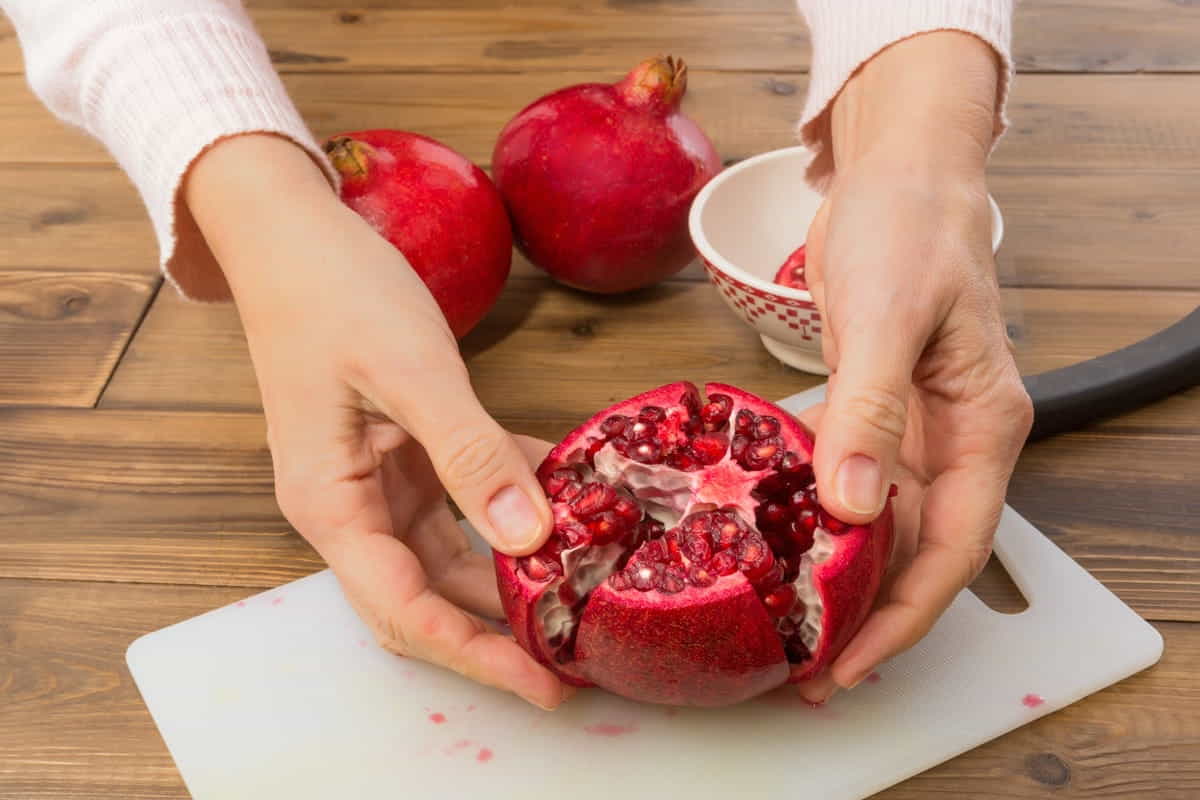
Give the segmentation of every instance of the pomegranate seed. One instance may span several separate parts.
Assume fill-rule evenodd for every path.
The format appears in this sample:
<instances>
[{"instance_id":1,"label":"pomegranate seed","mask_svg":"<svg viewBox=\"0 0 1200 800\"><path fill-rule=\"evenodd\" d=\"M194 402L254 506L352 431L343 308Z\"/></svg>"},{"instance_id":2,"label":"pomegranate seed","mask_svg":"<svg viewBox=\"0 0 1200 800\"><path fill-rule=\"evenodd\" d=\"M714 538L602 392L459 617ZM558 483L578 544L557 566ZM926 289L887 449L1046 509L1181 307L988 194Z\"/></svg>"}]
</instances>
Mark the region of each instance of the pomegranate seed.
<instances>
[{"instance_id":1,"label":"pomegranate seed","mask_svg":"<svg viewBox=\"0 0 1200 800\"><path fill-rule=\"evenodd\" d=\"M639 442L653 439L657 433L657 426L652 422L638 419L629 427L627 433L628 438L633 442Z\"/></svg>"},{"instance_id":2,"label":"pomegranate seed","mask_svg":"<svg viewBox=\"0 0 1200 800\"><path fill-rule=\"evenodd\" d=\"M570 506L577 517L586 518L610 509L616 505L618 498L616 491L610 486L603 483L596 482L586 484L580 494L571 501Z\"/></svg>"},{"instance_id":3,"label":"pomegranate seed","mask_svg":"<svg viewBox=\"0 0 1200 800\"><path fill-rule=\"evenodd\" d=\"M606 438L610 439L622 433L629 421L629 418L622 415L612 415L605 419L600 426L600 430Z\"/></svg>"},{"instance_id":4,"label":"pomegranate seed","mask_svg":"<svg viewBox=\"0 0 1200 800\"><path fill-rule=\"evenodd\" d=\"M607 442L601 438L594 441L587 447L585 455L588 465L595 466L595 455L604 447Z\"/></svg>"},{"instance_id":5,"label":"pomegranate seed","mask_svg":"<svg viewBox=\"0 0 1200 800\"><path fill-rule=\"evenodd\" d=\"M577 522L566 520L556 525L554 530L561 538L566 547L573 548L588 541L589 537L587 528L583 525Z\"/></svg>"},{"instance_id":6,"label":"pomegranate seed","mask_svg":"<svg viewBox=\"0 0 1200 800\"><path fill-rule=\"evenodd\" d=\"M679 540L679 533L678 529L673 529L665 535L664 540L666 542L670 557L673 562L681 562L681 556Z\"/></svg>"},{"instance_id":7,"label":"pomegranate seed","mask_svg":"<svg viewBox=\"0 0 1200 800\"><path fill-rule=\"evenodd\" d=\"M789 537L797 550L801 553L807 552L813 546L816 523L815 516L812 512L806 511L794 521L789 530Z\"/></svg>"},{"instance_id":8,"label":"pomegranate seed","mask_svg":"<svg viewBox=\"0 0 1200 800\"><path fill-rule=\"evenodd\" d=\"M629 589L632 585L629 576L623 571L619 571L611 573L608 579L609 584L614 590L621 591Z\"/></svg>"},{"instance_id":9,"label":"pomegranate seed","mask_svg":"<svg viewBox=\"0 0 1200 800\"><path fill-rule=\"evenodd\" d=\"M749 446L740 462L744 468L754 471L775 467L783 458L783 440L777 436L755 442Z\"/></svg>"},{"instance_id":10,"label":"pomegranate seed","mask_svg":"<svg viewBox=\"0 0 1200 800\"><path fill-rule=\"evenodd\" d=\"M536 554L518 559L519 566L526 576L532 580L540 582L546 582L551 580L562 573L562 565L556 561L544 558Z\"/></svg>"},{"instance_id":11,"label":"pomegranate seed","mask_svg":"<svg viewBox=\"0 0 1200 800\"><path fill-rule=\"evenodd\" d=\"M656 576L656 572L652 566L648 564L641 564L635 567L630 577L631 583L637 590L644 592L654 588Z\"/></svg>"},{"instance_id":12,"label":"pomegranate seed","mask_svg":"<svg viewBox=\"0 0 1200 800\"><path fill-rule=\"evenodd\" d=\"M688 572L688 581L694 586L704 588L713 585L717 580L717 575L704 566L698 565L693 565Z\"/></svg>"},{"instance_id":13,"label":"pomegranate seed","mask_svg":"<svg viewBox=\"0 0 1200 800\"><path fill-rule=\"evenodd\" d=\"M757 582L757 588L760 594L765 595L771 592L783 583L786 566L786 562L780 559L776 559L774 564L764 577Z\"/></svg>"},{"instance_id":14,"label":"pomegranate seed","mask_svg":"<svg viewBox=\"0 0 1200 800\"><path fill-rule=\"evenodd\" d=\"M572 501L579 495L583 488L582 482L573 482L565 485L559 492L554 499L560 502L569 504Z\"/></svg>"},{"instance_id":15,"label":"pomegranate seed","mask_svg":"<svg viewBox=\"0 0 1200 800\"><path fill-rule=\"evenodd\" d=\"M693 563L706 563L712 557L713 551L712 544L706 532L700 533L690 531L682 534L681 550L686 557Z\"/></svg>"},{"instance_id":16,"label":"pomegranate seed","mask_svg":"<svg viewBox=\"0 0 1200 800\"><path fill-rule=\"evenodd\" d=\"M794 473L799 471L805 466L811 466L804 463L799 455L792 451L787 451L784 455L779 467L782 472L789 473Z\"/></svg>"},{"instance_id":17,"label":"pomegranate seed","mask_svg":"<svg viewBox=\"0 0 1200 800\"><path fill-rule=\"evenodd\" d=\"M682 471L693 471L702 468L703 465L691 455L682 451L674 451L666 458L666 464L675 469Z\"/></svg>"},{"instance_id":18,"label":"pomegranate seed","mask_svg":"<svg viewBox=\"0 0 1200 800\"><path fill-rule=\"evenodd\" d=\"M757 440L767 439L778 434L780 430L780 423L775 417L767 416L760 416L755 422L753 428L753 438Z\"/></svg>"},{"instance_id":19,"label":"pomegranate seed","mask_svg":"<svg viewBox=\"0 0 1200 800\"><path fill-rule=\"evenodd\" d=\"M625 456L629 455L628 451L630 446L628 439L623 436L617 436L610 440L610 442L616 451L620 454Z\"/></svg>"},{"instance_id":20,"label":"pomegranate seed","mask_svg":"<svg viewBox=\"0 0 1200 800\"><path fill-rule=\"evenodd\" d=\"M640 411L638 415L639 420L656 423L661 422L666 420L666 413L663 408L656 406L645 406Z\"/></svg>"},{"instance_id":21,"label":"pomegranate seed","mask_svg":"<svg viewBox=\"0 0 1200 800\"><path fill-rule=\"evenodd\" d=\"M666 594L672 594L680 592L686 587L686 573L682 567L677 565L672 565L664 570L660 575L656 577L655 585L658 590Z\"/></svg>"},{"instance_id":22,"label":"pomegranate seed","mask_svg":"<svg viewBox=\"0 0 1200 800\"><path fill-rule=\"evenodd\" d=\"M805 511L814 511L819 507L815 495L811 490L802 489L794 492L789 501L790 506L793 512L798 515Z\"/></svg>"},{"instance_id":23,"label":"pomegranate seed","mask_svg":"<svg viewBox=\"0 0 1200 800\"><path fill-rule=\"evenodd\" d=\"M652 440L637 443L631 446L628 457L640 463L647 464L656 464L661 462L661 449L658 443Z\"/></svg>"},{"instance_id":24,"label":"pomegranate seed","mask_svg":"<svg viewBox=\"0 0 1200 800\"><path fill-rule=\"evenodd\" d=\"M848 527L847 524L831 516L824 509L820 509L819 514L819 518L820 526L830 533L835 534L845 533Z\"/></svg>"},{"instance_id":25,"label":"pomegranate seed","mask_svg":"<svg viewBox=\"0 0 1200 800\"><path fill-rule=\"evenodd\" d=\"M751 441L747 436L739 434L733 437L730 447L730 454L735 461L741 462Z\"/></svg>"},{"instance_id":26,"label":"pomegranate seed","mask_svg":"<svg viewBox=\"0 0 1200 800\"><path fill-rule=\"evenodd\" d=\"M769 501L757 507L756 514L757 527L762 531L786 529L793 519L793 515L788 507L776 501Z\"/></svg>"},{"instance_id":27,"label":"pomegranate seed","mask_svg":"<svg viewBox=\"0 0 1200 800\"><path fill-rule=\"evenodd\" d=\"M752 533L742 540L736 548L739 568L751 582L757 583L769 573L774 565L774 556L770 549L759 535Z\"/></svg>"},{"instance_id":28,"label":"pomegranate seed","mask_svg":"<svg viewBox=\"0 0 1200 800\"><path fill-rule=\"evenodd\" d=\"M727 395L717 393L709 396L709 402L701 409L700 414L706 431L717 431L724 428L732 411L733 400Z\"/></svg>"},{"instance_id":29,"label":"pomegranate seed","mask_svg":"<svg viewBox=\"0 0 1200 800\"><path fill-rule=\"evenodd\" d=\"M620 519L629 525L639 522L642 518L643 514L641 509L634 499L624 495L620 495L613 508L613 510Z\"/></svg>"},{"instance_id":30,"label":"pomegranate seed","mask_svg":"<svg viewBox=\"0 0 1200 800\"><path fill-rule=\"evenodd\" d=\"M713 465L719 462L725 455L728 449L728 438L722 433L708 433L696 437L692 440L691 449L696 458L704 465Z\"/></svg>"},{"instance_id":31,"label":"pomegranate seed","mask_svg":"<svg viewBox=\"0 0 1200 800\"><path fill-rule=\"evenodd\" d=\"M787 559L784 571L784 581L791 583L795 581L799 574L800 564L800 559L798 555L796 558Z\"/></svg>"},{"instance_id":32,"label":"pomegranate seed","mask_svg":"<svg viewBox=\"0 0 1200 800\"><path fill-rule=\"evenodd\" d=\"M628 526L612 511L604 511L591 517L586 524L587 530L591 536L593 544L606 544L618 540L628 530Z\"/></svg>"},{"instance_id":33,"label":"pomegranate seed","mask_svg":"<svg viewBox=\"0 0 1200 800\"><path fill-rule=\"evenodd\" d=\"M754 413L747 409L741 409L736 416L735 421L735 432L744 435L750 435L756 421L756 417Z\"/></svg>"},{"instance_id":34,"label":"pomegranate seed","mask_svg":"<svg viewBox=\"0 0 1200 800\"><path fill-rule=\"evenodd\" d=\"M639 561L645 563L664 562L670 559L670 555L669 546L664 537L647 542L638 552Z\"/></svg>"},{"instance_id":35,"label":"pomegranate seed","mask_svg":"<svg viewBox=\"0 0 1200 800\"><path fill-rule=\"evenodd\" d=\"M898 495L898 485L893 483L889 488L888 497L893 498Z\"/></svg>"},{"instance_id":36,"label":"pomegranate seed","mask_svg":"<svg viewBox=\"0 0 1200 800\"><path fill-rule=\"evenodd\" d=\"M763 598L763 603L770 615L774 617L781 617L789 614L796 599L796 593L794 587L789 584L783 584L774 589Z\"/></svg>"},{"instance_id":37,"label":"pomegranate seed","mask_svg":"<svg viewBox=\"0 0 1200 800\"><path fill-rule=\"evenodd\" d=\"M730 551L725 551L717 554L708 564L708 570L719 576L730 575L738 571L737 557Z\"/></svg>"},{"instance_id":38,"label":"pomegranate seed","mask_svg":"<svg viewBox=\"0 0 1200 800\"><path fill-rule=\"evenodd\" d=\"M574 468L561 468L553 470L546 480L544 486L547 495L556 499L560 491L566 486L571 483L581 483L582 479L579 473Z\"/></svg>"},{"instance_id":39,"label":"pomegranate seed","mask_svg":"<svg viewBox=\"0 0 1200 800\"><path fill-rule=\"evenodd\" d=\"M733 515L722 515L722 519L717 524L717 545L723 549L730 547L743 539L747 532L740 519Z\"/></svg>"}]
</instances>

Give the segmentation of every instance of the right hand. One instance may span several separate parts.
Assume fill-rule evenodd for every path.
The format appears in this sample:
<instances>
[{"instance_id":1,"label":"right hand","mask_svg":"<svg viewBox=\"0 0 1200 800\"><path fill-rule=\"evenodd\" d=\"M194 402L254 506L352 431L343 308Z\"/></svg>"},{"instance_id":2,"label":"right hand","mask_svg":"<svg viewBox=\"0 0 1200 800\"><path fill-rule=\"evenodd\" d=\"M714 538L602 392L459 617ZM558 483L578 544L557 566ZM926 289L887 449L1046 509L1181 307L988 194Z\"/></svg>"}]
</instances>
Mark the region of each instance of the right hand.
<instances>
[{"instance_id":1,"label":"right hand","mask_svg":"<svg viewBox=\"0 0 1200 800\"><path fill-rule=\"evenodd\" d=\"M194 167L186 188L188 205L225 273L239 306L263 400L279 504L287 518L331 566L348 598L385 649L445 666L477 681L510 691L547 710L561 704L570 690L509 637L499 634L483 620L503 618L491 559L472 551L446 500L447 493L480 534L496 549L517 556L535 551L551 532L552 515L531 467L545 454L545 445L509 435L484 411L473 391L453 337L434 299L402 255L335 196L304 151L281 139L252 135L225 141L206 153Z\"/></svg>"}]
</instances>

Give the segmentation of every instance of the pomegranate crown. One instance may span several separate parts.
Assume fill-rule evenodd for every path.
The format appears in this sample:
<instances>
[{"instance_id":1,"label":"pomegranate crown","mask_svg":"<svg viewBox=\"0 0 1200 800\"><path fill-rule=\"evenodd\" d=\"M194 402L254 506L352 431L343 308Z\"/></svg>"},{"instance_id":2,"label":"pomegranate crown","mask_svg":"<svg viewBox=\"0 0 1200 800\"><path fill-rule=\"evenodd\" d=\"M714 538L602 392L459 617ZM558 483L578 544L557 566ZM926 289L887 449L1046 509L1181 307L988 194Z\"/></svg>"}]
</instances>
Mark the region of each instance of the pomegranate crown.
<instances>
[{"instance_id":1,"label":"pomegranate crown","mask_svg":"<svg viewBox=\"0 0 1200 800\"><path fill-rule=\"evenodd\" d=\"M347 136L337 136L331 138L324 143L323 150L329 157L332 164L341 176L344 182L352 183L366 178L373 153L373 148L362 142Z\"/></svg>"},{"instance_id":2,"label":"pomegranate crown","mask_svg":"<svg viewBox=\"0 0 1200 800\"><path fill-rule=\"evenodd\" d=\"M672 110L678 107L687 88L687 66L683 59L668 55L646 60L633 69L619 84L620 91L631 103L639 105L658 106L665 110Z\"/></svg>"}]
</instances>

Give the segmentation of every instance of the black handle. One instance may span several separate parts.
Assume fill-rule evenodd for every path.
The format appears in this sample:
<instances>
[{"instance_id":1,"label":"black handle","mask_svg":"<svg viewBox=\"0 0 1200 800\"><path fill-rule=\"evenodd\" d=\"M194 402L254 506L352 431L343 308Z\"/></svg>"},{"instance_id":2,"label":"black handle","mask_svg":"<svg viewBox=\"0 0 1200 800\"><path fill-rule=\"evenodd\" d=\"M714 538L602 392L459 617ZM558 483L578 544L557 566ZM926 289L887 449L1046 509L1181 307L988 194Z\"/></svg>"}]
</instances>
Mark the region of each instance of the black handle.
<instances>
[{"instance_id":1,"label":"black handle","mask_svg":"<svg viewBox=\"0 0 1200 800\"><path fill-rule=\"evenodd\" d=\"M1200 383L1200 306L1177 323L1141 341L1117 351L1078 364L1023 378L1025 385L1033 401L1035 417L1029 442L1083 426L1093 421L1134 409Z\"/></svg>"}]
</instances>

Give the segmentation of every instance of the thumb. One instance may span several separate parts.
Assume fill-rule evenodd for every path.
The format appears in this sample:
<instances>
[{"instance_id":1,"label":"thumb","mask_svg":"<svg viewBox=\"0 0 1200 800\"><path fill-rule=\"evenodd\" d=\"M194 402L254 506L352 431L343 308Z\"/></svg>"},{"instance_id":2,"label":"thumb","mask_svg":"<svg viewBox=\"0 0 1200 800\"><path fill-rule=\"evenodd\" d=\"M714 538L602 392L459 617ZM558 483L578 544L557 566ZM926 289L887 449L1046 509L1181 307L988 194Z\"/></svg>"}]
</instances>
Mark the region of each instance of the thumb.
<instances>
[{"instance_id":1,"label":"thumb","mask_svg":"<svg viewBox=\"0 0 1200 800\"><path fill-rule=\"evenodd\" d=\"M906 425L913 369L919 354L915 341L907 336L880 335L879 330L890 330L886 327L873 330L854 329L841 332L837 342L838 358L816 444L814 464L822 505L836 517L852 524L863 524L875 518L882 510L893 475Z\"/></svg>"},{"instance_id":2,"label":"thumb","mask_svg":"<svg viewBox=\"0 0 1200 800\"><path fill-rule=\"evenodd\" d=\"M383 410L402 425L423 446L444 488L479 534L496 549L516 556L536 551L549 535L553 524L552 513L527 457L512 436L487 414L475 395L464 371L448 370L439 375L424 375L418 386L409 385L391 392Z\"/></svg>"}]
</instances>

